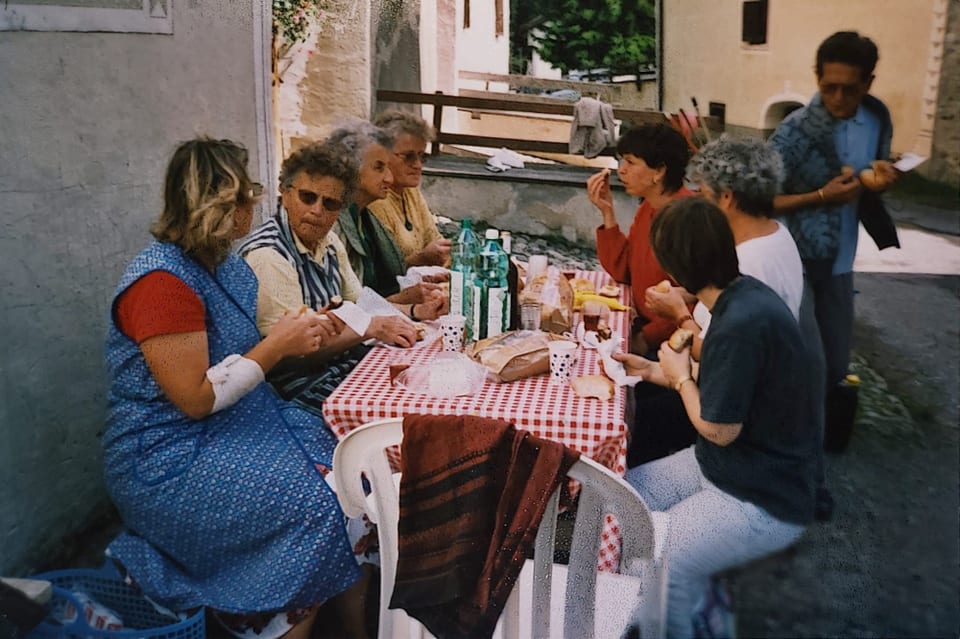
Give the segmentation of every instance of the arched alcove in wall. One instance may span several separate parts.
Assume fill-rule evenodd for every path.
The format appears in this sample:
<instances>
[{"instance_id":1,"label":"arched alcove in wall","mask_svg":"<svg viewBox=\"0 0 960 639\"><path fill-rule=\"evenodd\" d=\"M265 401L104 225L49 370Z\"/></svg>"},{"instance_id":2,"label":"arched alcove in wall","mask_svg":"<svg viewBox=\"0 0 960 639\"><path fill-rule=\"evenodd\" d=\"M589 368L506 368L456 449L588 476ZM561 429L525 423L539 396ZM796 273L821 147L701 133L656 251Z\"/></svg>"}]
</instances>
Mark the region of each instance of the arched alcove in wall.
<instances>
[{"instance_id":1,"label":"arched alcove in wall","mask_svg":"<svg viewBox=\"0 0 960 639\"><path fill-rule=\"evenodd\" d=\"M763 130L772 130L776 128L783 119L793 111L802 106L802 103L794 101L788 101L786 102L779 102L772 104L768 107L764 116L764 121Z\"/></svg>"}]
</instances>

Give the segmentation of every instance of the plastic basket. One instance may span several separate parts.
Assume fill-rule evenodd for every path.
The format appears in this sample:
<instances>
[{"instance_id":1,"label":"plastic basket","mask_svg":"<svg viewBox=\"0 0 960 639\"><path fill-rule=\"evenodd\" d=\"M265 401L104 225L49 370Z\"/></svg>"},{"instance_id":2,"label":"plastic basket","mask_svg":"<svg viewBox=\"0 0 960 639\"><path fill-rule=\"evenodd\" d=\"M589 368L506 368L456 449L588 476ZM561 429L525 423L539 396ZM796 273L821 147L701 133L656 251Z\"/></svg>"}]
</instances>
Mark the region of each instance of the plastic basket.
<instances>
[{"instance_id":1,"label":"plastic basket","mask_svg":"<svg viewBox=\"0 0 960 639\"><path fill-rule=\"evenodd\" d=\"M175 622L171 617L161 613L137 590L124 582L112 565L108 564L99 569L74 569L50 572L37 575L31 578L50 581L53 586L53 594L47 619L32 630L26 639L56 639L79 638L108 639L205 639L204 610L200 610L192 616L182 621ZM115 611L123 621L123 630L108 630L92 628L87 623L82 614L78 614L76 620L69 624L62 624L56 620L55 615L62 612L69 601L81 611L83 605L72 596L73 592L83 592L102 605Z\"/></svg>"}]
</instances>

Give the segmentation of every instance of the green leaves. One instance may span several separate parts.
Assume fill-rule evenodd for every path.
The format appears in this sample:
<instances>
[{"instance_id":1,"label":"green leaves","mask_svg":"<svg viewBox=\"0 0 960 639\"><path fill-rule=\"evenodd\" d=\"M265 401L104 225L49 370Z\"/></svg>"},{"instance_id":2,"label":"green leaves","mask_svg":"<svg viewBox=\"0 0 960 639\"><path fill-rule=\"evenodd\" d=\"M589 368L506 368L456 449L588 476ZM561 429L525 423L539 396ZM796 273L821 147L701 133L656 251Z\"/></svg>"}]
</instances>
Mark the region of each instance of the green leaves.
<instances>
[{"instance_id":1,"label":"green leaves","mask_svg":"<svg viewBox=\"0 0 960 639\"><path fill-rule=\"evenodd\" d=\"M565 72L575 69L586 70L606 67L613 73L635 73L640 66L655 61L655 17L653 0L554 0L529 3L524 16L523 2L516 3L515 25L521 25L539 21L539 37L534 35L535 45L544 59Z\"/></svg>"},{"instance_id":2,"label":"green leaves","mask_svg":"<svg viewBox=\"0 0 960 639\"><path fill-rule=\"evenodd\" d=\"M329 5L329 0L273 0L272 6L273 20L273 33L275 38L279 37L283 39L288 47L300 42L305 41L310 29L311 20L317 21L322 20Z\"/></svg>"}]
</instances>

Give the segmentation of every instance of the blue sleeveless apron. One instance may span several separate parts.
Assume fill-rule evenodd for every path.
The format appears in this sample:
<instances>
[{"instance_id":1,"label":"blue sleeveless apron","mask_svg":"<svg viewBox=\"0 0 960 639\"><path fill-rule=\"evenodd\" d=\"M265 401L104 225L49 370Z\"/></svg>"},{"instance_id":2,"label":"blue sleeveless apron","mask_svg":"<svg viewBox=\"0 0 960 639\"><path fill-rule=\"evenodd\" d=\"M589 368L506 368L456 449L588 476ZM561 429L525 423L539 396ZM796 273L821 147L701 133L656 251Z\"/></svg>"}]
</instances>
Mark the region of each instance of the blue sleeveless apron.
<instances>
[{"instance_id":1,"label":"blue sleeveless apron","mask_svg":"<svg viewBox=\"0 0 960 639\"><path fill-rule=\"evenodd\" d=\"M106 353L110 377L108 426L103 440L106 485L126 528L107 549L156 602L178 612L205 605L229 613L280 611L319 604L349 587L360 576L336 497L315 467L316 462L331 466L335 440L313 415L279 399L267 384L262 383L232 406L200 420L192 420L166 399L149 370L137 344L117 329L111 313ZM212 273L174 244L155 242L135 258L120 281L114 299L145 274L162 269L183 280L204 303L211 366L233 353L245 354L261 339L255 323L257 285L255 276L243 260L232 254Z\"/></svg>"}]
</instances>

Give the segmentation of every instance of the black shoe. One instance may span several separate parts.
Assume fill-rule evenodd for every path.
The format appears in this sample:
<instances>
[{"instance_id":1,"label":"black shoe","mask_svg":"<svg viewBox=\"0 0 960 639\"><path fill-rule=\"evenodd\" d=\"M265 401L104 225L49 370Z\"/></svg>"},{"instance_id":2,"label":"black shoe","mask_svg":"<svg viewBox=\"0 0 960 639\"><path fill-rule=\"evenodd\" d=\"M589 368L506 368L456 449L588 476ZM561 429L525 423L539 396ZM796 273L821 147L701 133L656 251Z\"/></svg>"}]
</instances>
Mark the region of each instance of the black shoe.
<instances>
[{"instance_id":1,"label":"black shoe","mask_svg":"<svg viewBox=\"0 0 960 639\"><path fill-rule=\"evenodd\" d=\"M824 486L820 486L816 489L815 500L815 519L819 522L827 522L832 519L834 508L834 501L828 489Z\"/></svg>"}]
</instances>

